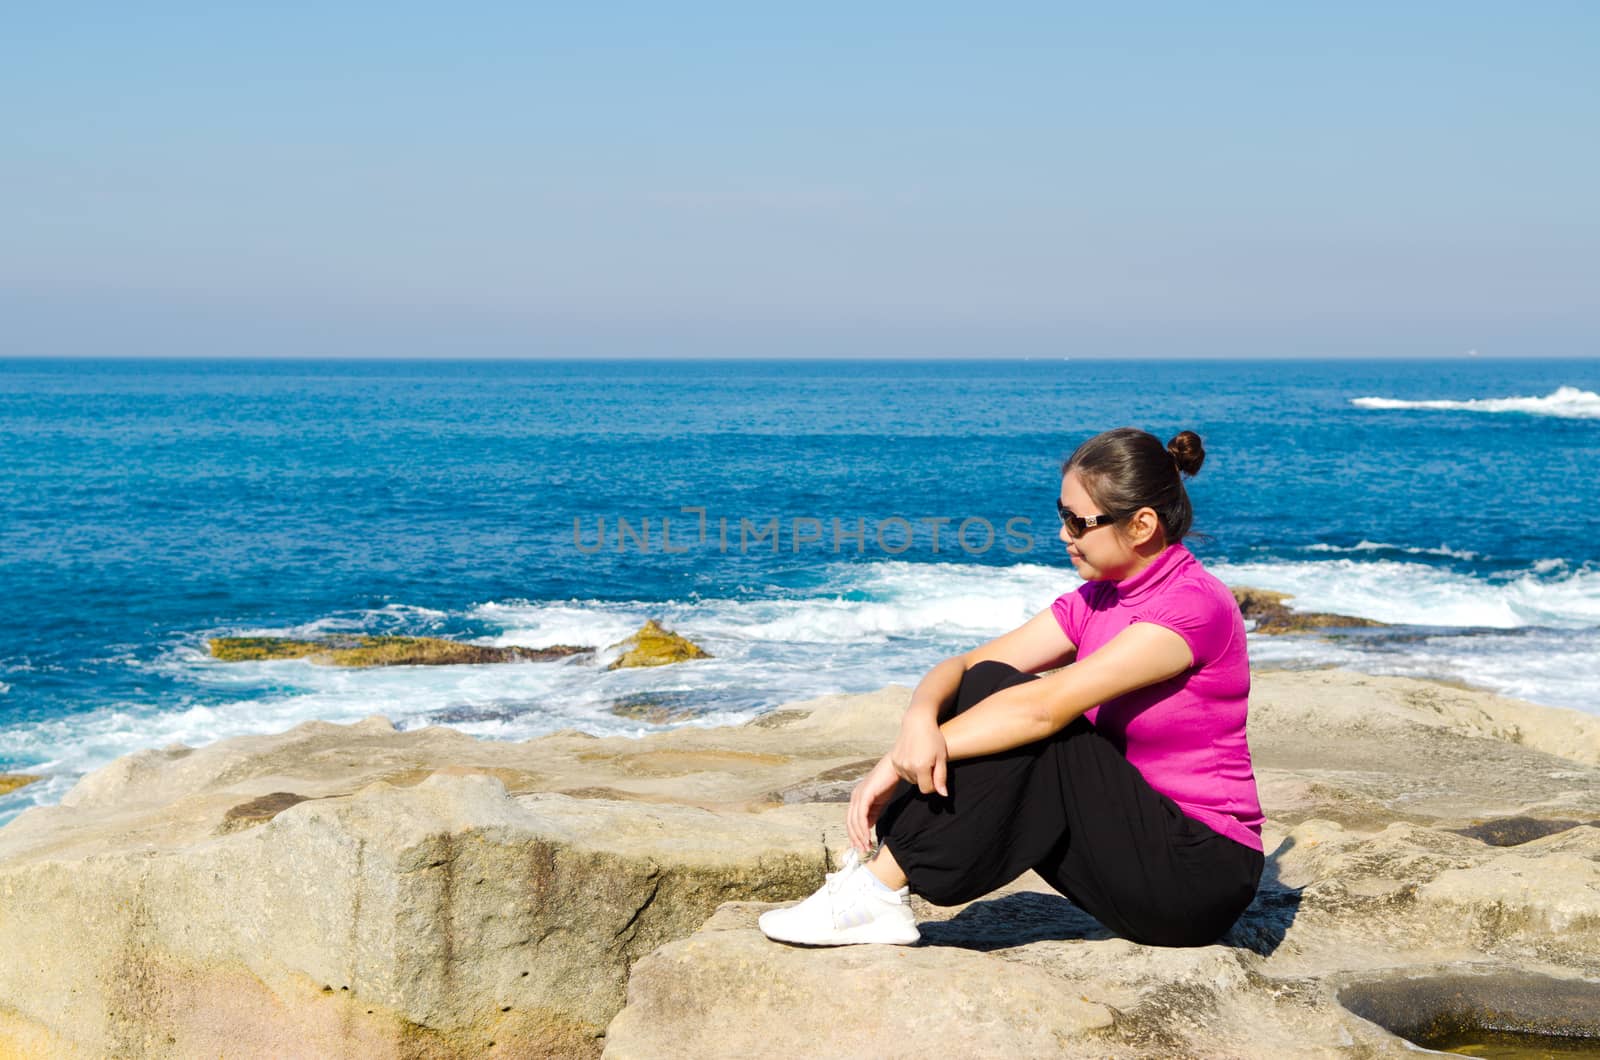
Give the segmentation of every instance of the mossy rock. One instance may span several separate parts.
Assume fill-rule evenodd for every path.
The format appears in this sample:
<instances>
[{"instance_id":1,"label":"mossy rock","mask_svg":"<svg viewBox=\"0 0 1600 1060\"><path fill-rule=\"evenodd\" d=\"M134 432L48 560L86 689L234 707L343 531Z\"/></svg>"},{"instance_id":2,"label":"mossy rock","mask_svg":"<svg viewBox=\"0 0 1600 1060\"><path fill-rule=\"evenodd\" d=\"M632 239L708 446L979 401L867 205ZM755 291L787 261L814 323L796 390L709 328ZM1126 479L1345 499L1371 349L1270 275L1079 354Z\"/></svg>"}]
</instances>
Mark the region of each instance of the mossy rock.
<instances>
[{"instance_id":1,"label":"mossy rock","mask_svg":"<svg viewBox=\"0 0 1600 1060\"><path fill-rule=\"evenodd\" d=\"M208 644L212 656L224 661L252 661L303 658L316 664L356 668L404 665L444 665L498 663L521 661L552 661L594 649L585 647L558 645L543 648L483 646L434 637L370 636L360 635L309 640L271 637L226 637L209 639Z\"/></svg>"},{"instance_id":2,"label":"mossy rock","mask_svg":"<svg viewBox=\"0 0 1600 1060\"><path fill-rule=\"evenodd\" d=\"M44 779L42 776L22 774L0 773L0 795L8 794L33 782Z\"/></svg>"},{"instance_id":3,"label":"mossy rock","mask_svg":"<svg viewBox=\"0 0 1600 1060\"><path fill-rule=\"evenodd\" d=\"M1254 633L1271 635L1295 632L1305 632L1333 628L1368 628L1385 627L1386 623L1359 617L1329 613L1291 611L1285 604L1293 595L1284 593L1245 587L1232 587L1232 592L1243 616L1255 622Z\"/></svg>"},{"instance_id":4,"label":"mossy rock","mask_svg":"<svg viewBox=\"0 0 1600 1060\"><path fill-rule=\"evenodd\" d=\"M208 639L208 647L213 656L223 661L254 661L299 658L329 650L333 642L326 640L302 640L274 637L222 637Z\"/></svg>"},{"instance_id":5,"label":"mossy rock","mask_svg":"<svg viewBox=\"0 0 1600 1060\"><path fill-rule=\"evenodd\" d=\"M636 633L610 647L624 649L619 657L607 669L656 666L711 656L696 644L677 634L662 628L653 620L648 620Z\"/></svg>"}]
</instances>

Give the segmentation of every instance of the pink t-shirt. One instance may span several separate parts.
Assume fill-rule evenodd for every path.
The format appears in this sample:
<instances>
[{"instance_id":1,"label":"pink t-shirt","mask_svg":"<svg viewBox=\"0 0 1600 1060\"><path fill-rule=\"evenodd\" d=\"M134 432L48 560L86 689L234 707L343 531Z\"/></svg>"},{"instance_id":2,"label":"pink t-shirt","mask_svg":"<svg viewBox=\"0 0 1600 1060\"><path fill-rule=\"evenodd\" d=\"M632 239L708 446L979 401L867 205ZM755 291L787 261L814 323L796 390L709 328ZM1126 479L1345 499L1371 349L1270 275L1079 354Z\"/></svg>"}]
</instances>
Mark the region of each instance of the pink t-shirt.
<instances>
[{"instance_id":1,"label":"pink t-shirt","mask_svg":"<svg viewBox=\"0 0 1600 1060\"><path fill-rule=\"evenodd\" d=\"M1119 696L1087 711L1085 717L1125 755L1155 789L1173 800L1186 815L1253 849L1262 850L1261 828L1263 821L1245 729L1250 682L1244 622L1231 592L1181 544L1169 546L1146 568L1125 581L1091 581L1053 601L1052 612L1082 659L1091 654L1135 621L1150 621L1177 632L1189 646L1195 662L1190 669L1168 680Z\"/></svg>"}]
</instances>

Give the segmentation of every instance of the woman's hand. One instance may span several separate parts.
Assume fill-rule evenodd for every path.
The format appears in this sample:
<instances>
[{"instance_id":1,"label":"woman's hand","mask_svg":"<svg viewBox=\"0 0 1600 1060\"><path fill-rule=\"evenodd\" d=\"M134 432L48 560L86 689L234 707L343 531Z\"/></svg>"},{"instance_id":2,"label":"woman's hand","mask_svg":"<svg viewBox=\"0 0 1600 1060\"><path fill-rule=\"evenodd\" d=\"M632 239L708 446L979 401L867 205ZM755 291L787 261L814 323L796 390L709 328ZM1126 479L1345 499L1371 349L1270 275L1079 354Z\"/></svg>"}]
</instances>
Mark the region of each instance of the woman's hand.
<instances>
[{"instance_id":1,"label":"woman's hand","mask_svg":"<svg viewBox=\"0 0 1600 1060\"><path fill-rule=\"evenodd\" d=\"M864 855L872 848L872 829L900 780L887 753L853 789L847 814L847 829L851 844Z\"/></svg>"},{"instance_id":2,"label":"woman's hand","mask_svg":"<svg viewBox=\"0 0 1600 1060\"><path fill-rule=\"evenodd\" d=\"M916 785L922 794L937 793L948 797L947 778L948 750L939 723L933 715L914 710L908 712L903 719L899 735L888 756L897 775L909 783Z\"/></svg>"}]
</instances>

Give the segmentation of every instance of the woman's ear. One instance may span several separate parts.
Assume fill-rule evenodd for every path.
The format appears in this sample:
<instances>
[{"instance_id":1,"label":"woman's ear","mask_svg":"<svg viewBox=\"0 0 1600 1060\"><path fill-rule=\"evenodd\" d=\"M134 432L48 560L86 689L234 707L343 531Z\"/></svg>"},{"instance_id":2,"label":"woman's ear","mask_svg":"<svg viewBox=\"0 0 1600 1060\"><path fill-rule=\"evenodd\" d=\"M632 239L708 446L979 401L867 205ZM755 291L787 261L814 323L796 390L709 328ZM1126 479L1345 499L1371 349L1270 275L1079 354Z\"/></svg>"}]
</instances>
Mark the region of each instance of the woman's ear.
<instances>
[{"instance_id":1,"label":"woman's ear","mask_svg":"<svg viewBox=\"0 0 1600 1060\"><path fill-rule=\"evenodd\" d=\"M1147 506L1139 509L1126 523L1126 537L1130 544L1136 547L1144 545L1157 535L1161 530L1159 518L1153 509Z\"/></svg>"}]
</instances>

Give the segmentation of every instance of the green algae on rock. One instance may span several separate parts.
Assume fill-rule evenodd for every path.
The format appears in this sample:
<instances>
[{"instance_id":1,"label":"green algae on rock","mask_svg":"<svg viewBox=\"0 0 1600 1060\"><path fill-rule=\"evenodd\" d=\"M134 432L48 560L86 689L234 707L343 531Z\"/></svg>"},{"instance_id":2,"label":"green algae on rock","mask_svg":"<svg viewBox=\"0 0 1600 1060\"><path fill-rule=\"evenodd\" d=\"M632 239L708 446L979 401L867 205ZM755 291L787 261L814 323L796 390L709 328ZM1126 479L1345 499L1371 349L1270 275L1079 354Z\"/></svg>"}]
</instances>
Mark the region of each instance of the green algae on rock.
<instances>
[{"instance_id":1,"label":"green algae on rock","mask_svg":"<svg viewBox=\"0 0 1600 1060\"><path fill-rule=\"evenodd\" d=\"M208 639L207 643L212 656L223 661L254 661L299 658L329 650L331 642L325 641L272 637L222 637Z\"/></svg>"},{"instance_id":2,"label":"green algae on rock","mask_svg":"<svg viewBox=\"0 0 1600 1060\"><path fill-rule=\"evenodd\" d=\"M1269 635L1296 632L1304 632L1330 628L1368 628L1385 627L1387 623L1359 617L1329 613L1292 611L1285 604L1292 594L1242 587L1230 587L1243 616L1255 622L1254 633Z\"/></svg>"},{"instance_id":3,"label":"green algae on rock","mask_svg":"<svg viewBox=\"0 0 1600 1060\"><path fill-rule=\"evenodd\" d=\"M312 640L275 637L229 637L209 638L208 644L211 654L222 661L254 661L303 658L312 663L348 667L475 664L523 661L550 661L594 650L587 647L556 645L544 648L486 646L433 637L363 636L321 638Z\"/></svg>"},{"instance_id":4,"label":"green algae on rock","mask_svg":"<svg viewBox=\"0 0 1600 1060\"><path fill-rule=\"evenodd\" d=\"M684 637L663 628L653 620L648 620L638 631L624 640L609 647L623 649L622 653L607 669L664 665L699 658L710 658L709 653Z\"/></svg>"}]
</instances>

